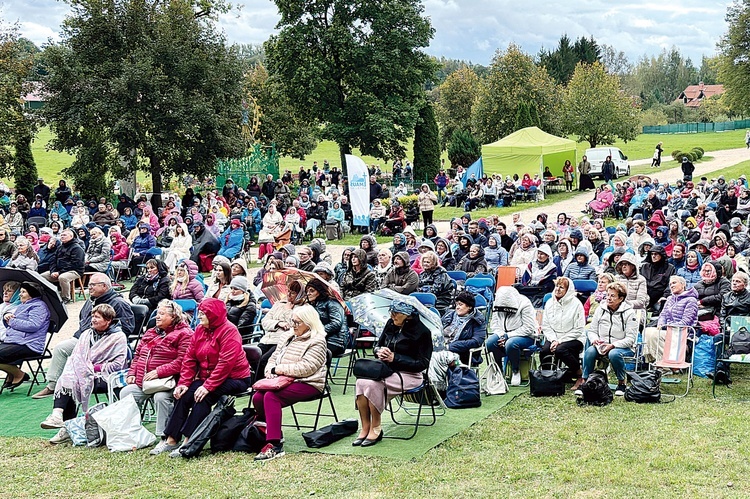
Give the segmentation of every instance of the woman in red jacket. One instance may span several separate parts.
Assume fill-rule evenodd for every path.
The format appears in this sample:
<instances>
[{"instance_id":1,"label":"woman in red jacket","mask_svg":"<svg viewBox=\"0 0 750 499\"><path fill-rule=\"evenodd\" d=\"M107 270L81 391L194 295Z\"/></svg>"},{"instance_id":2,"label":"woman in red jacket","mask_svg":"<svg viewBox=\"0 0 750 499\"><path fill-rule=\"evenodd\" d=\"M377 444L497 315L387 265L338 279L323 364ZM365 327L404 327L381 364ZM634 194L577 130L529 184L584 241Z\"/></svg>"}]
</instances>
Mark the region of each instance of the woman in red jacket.
<instances>
[{"instance_id":1,"label":"woman in red jacket","mask_svg":"<svg viewBox=\"0 0 750 499\"><path fill-rule=\"evenodd\" d=\"M162 300L158 305L156 317L156 327L146 331L139 342L126 379L127 385L121 390L120 399L132 394L137 404L141 407L149 398L153 397L157 415L156 428L156 436L163 436L164 428L173 408L174 401L171 390L144 393L144 381L170 378L175 379L179 376L183 360L187 351L193 333L188 324L188 320L179 305L169 300Z\"/></svg>"},{"instance_id":2,"label":"woman in red jacket","mask_svg":"<svg viewBox=\"0 0 750 499\"><path fill-rule=\"evenodd\" d=\"M251 384L251 374L249 365L242 347L242 342L240 334L236 327L227 320L227 314L224 302L213 298L207 298L199 305L198 316L200 323L193 336L183 362L178 383L173 395L177 401L164 431L166 439L161 441L150 453L154 455L169 451L171 457L179 457L179 441L181 437L189 438L195 429L205 418L222 395L230 395L244 392Z\"/></svg>"},{"instance_id":3,"label":"woman in red jacket","mask_svg":"<svg viewBox=\"0 0 750 499\"><path fill-rule=\"evenodd\" d=\"M124 237L119 232L112 232L110 236L112 252L112 264L113 268L120 270L126 269L128 265L128 258L130 249Z\"/></svg>"}]
</instances>

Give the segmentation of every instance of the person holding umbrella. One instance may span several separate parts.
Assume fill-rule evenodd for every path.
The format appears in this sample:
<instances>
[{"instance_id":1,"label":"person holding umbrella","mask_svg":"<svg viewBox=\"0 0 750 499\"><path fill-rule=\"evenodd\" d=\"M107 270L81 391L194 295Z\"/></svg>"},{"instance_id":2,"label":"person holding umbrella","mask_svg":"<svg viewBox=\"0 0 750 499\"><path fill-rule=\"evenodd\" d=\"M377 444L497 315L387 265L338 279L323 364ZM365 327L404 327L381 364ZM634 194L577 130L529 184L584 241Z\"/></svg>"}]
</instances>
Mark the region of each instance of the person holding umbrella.
<instances>
[{"instance_id":1,"label":"person holding umbrella","mask_svg":"<svg viewBox=\"0 0 750 499\"><path fill-rule=\"evenodd\" d=\"M13 390L31 378L25 373L15 364L24 358L40 354L44 351L46 337L49 327L50 313L46 304L41 298L42 292L39 285L31 282L23 282L20 287L20 295L21 303L14 311L6 312L2 319L6 327L6 333L4 341L0 345L0 370L7 373L4 386Z\"/></svg>"}]
</instances>

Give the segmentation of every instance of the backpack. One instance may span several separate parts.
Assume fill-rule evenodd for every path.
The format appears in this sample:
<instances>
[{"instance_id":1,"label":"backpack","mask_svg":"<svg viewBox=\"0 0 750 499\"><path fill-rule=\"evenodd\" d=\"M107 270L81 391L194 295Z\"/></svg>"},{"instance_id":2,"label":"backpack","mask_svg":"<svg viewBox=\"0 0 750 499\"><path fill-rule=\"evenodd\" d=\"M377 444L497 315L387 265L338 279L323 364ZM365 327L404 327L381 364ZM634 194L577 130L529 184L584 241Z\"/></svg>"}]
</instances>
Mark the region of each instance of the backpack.
<instances>
[{"instance_id":1,"label":"backpack","mask_svg":"<svg viewBox=\"0 0 750 499\"><path fill-rule=\"evenodd\" d=\"M613 400L613 395L607 380L606 374L602 370L597 370L590 374L588 379L579 387L583 395L576 400L579 406L587 405L604 406L609 405Z\"/></svg>"},{"instance_id":2,"label":"backpack","mask_svg":"<svg viewBox=\"0 0 750 499\"><path fill-rule=\"evenodd\" d=\"M728 355L745 354L750 354L750 333L747 328L743 326L733 334L730 343L729 351L727 353Z\"/></svg>"},{"instance_id":3,"label":"backpack","mask_svg":"<svg viewBox=\"0 0 750 499\"><path fill-rule=\"evenodd\" d=\"M480 389L479 379L474 371L467 367L463 366L449 368L448 375L448 384L445 401L445 405L450 408L471 408L481 406Z\"/></svg>"},{"instance_id":4,"label":"backpack","mask_svg":"<svg viewBox=\"0 0 750 499\"><path fill-rule=\"evenodd\" d=\"M661 372L656 370L639 373L635 372L627 372L628 376L631 380L631 385L625 391L624 397L626 401L641 403L659 403L661 399L660 385L661 379Z\"/></svg>"},{"instance_id":5,"label":"backpack","mask_svg":"<svg viewBox=\"0 0 750 499\"><path fill-rule=\"evenodd\" d=\"M256 411L251 408L244 408L242 414L233 416L222 424L214 435L210 438L210 448L213 453L223 452L232 450L244 429L255 422L257 418Z\"/></svg>"},{"instance_id":6,"label":"backpack","mask_svg":"<svg viewBox=\"0 0 750 499\"><path fill-rule=\"evenodd\" d=\"M492 358L480 381L484 381L484 385L482 391L488 395L501 395L508 392L508 386L500 366L495 362L494 358Z\"/></svg>"}]
</instances>

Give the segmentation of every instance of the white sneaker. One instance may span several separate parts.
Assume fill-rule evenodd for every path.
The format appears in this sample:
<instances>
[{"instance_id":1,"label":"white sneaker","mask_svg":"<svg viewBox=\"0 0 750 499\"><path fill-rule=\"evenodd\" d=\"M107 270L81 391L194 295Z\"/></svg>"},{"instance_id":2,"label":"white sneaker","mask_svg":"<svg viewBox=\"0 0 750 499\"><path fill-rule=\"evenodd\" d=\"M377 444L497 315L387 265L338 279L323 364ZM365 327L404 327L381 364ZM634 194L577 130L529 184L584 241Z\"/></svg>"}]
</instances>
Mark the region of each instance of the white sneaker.
<instances>
[{"instance_id":1,"label":"white sneaker","mask_svg":"<svg viewBox=\"0 0 750 499\"><path fill-rule=\"evenodd\" d=\"M149 453L151 455L157 455L177 449L180 446L177 444L172 445L168 444L166 439L159 442Z\"/></svg>"},{"instance_id":2,"label":"white sneaker","mask_svg":"<svg viewBox=\"0 0 750 499\"><path fill-rule=\"evenodd\" d=\"M52 444L60 444L71 440L71 439L67 430L63 425L58 431L56 435L48 441Z\"/></svg>"},{"instance_id":3,"label":"white sneaker","mask_svg":"<svg viewBox=\"0 0 750 499\"><path fill-rule=\"evenodd\" d=\"M581 389L579 388L574 391L574 395L582 397L583 395L583 393Z\"/></svg>"},{"instance_id":4,"label":"white sneaker","mask_svg":"<svg viewBox=\"0 0 750 499\"><path fill-rule=\"evenodd\" d=\"M64 424L61 414L58 412L53 412L40 424L41 428L46 429L56 429L63 428Z\"/></svg>"},{"instance_id":5,"label":"white sneaker","mask_svg":"<svg viewBox=\"0 0 750 499\"><path fill-rule=\"evenodd\" d=\"M169 457L172 458L178 458L182 457L182 454L180 452L179 447L181 446L177 446L175 449L170 452Z\"/></svg>"},{"instance_id":6,"label":"white sneaker","mask_svg":"<svg viewBox=\"0 0 750 499\"><path fill-rule=\"evenodd\" d=\"M520 386L521 384L521 377L520 372L517 372L512 374L511 382L510 385L513 386Z\"/></svg>"}]
</instances>

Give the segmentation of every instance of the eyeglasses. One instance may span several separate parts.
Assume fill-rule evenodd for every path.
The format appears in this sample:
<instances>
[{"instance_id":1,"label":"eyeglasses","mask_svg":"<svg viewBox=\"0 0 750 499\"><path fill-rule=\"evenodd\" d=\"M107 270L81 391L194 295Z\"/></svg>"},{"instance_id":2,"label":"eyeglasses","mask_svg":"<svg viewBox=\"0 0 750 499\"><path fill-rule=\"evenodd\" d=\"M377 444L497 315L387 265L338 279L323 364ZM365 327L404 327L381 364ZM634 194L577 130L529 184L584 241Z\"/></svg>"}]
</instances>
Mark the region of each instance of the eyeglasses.
<instances>
[{"instance_id":1,"label":"eyeglasses","mask_svg":"<svg viewBox=\"0 0 750 499\"><path fill-rule=\"evenodd\" d=\"M89 288L91 288L97 285L103 285L106 283L102 282L89 282L88 285Z\"/></svg>"},{"instance_id":2,"label":"eyeglasses","mask_svg":"<svg viewBox=\"0 0 750 499\"><path fill-rule=\"evenodd\" d=\"M294 327L295 327L299 326L303 324L303 322L296 319L293 319L291 322Z\"/></svg>"}]
</instances>

